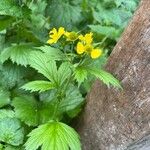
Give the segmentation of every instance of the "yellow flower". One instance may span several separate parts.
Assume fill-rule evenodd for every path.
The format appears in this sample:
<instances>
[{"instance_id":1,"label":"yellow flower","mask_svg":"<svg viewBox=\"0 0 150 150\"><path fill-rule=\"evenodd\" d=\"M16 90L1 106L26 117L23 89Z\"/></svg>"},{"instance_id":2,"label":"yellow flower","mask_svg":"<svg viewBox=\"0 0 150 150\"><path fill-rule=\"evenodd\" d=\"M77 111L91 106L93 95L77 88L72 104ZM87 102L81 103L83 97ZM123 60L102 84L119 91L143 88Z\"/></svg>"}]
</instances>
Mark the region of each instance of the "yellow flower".
<instances>
[{"instance_id":1,"label":"yellow flower","mask_svg":"<svg viewBox=\"0 0 150 150\"><path fill-rule=\"evenodd\" d=\"M63 34L67 37L67 41L74 41L78 39L78 34L75 32L65 32L65 34Z\"/></svg>"},{"instance_id":2,"label":"yellow flower","mask_svg":"<svg viewBox=\"0 0 150 150\"><path fill-rule=\"evenodd\" d=\"M81 35L79 37L80 40L86 44L90 45L93 41L93 36L92 38L93 34L94 33L89 32L91 33L85 34L85 36Z\"/></svg>"},{"instance_id":3,"label":"yellow flower","mask_svg":"<svg viewBox=\"0 0 150 150\"><path fill-rule=\"evenodd\" d=\"M79 54L83 54L85 51L85 46L80 42L78 42L77 47L77 53Z\"/></svg>"},{"instance_id":4,"label":"yellow flower","mask_svg":"<svg viewBox=\"0 0 150 150\"><path fill-rule=\"evenodd\" d=\"M46 42L50 44L57 43L57 42L65 32L64 28L62 27L60 27L57 32L56 28L54 28L50 31L49 35L50 39Z\"/></svg>"},{"instance_id":5,"label":"yellow flower","mask_svg":"<svg viewBox=\"0 0 150 150\"><path fill-rule=\"evenodd\" d=\"M95 59L101 56L102 54L102 50L97 48L96 49L92 49L91 54L91 58Z\"/></svg>"}]
</instances>

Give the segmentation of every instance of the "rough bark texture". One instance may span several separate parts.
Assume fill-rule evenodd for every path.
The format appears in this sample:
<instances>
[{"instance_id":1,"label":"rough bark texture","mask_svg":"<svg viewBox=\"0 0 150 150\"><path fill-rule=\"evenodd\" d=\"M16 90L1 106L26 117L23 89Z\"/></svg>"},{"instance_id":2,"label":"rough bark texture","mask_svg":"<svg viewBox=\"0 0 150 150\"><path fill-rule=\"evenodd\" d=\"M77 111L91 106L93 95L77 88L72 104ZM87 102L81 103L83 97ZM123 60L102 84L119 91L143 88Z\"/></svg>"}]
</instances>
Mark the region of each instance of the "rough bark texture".
<instances>
[{"instance_id":1,"label":"rough bark texture","mask_svg":"<svg viewBox=\"0 0 150 150\"><path fill-rule=\"evenodd\" d=\"M83 147L83 150L120 150L131 149L135 150L133 145L130 149L128 146L138 140L142 139L146 135L150 133L150 0L143 0L141 3L139 8L136 12L131 22L125 31L121 39L116 46L113 51L109 59L106 69L114 75L120 80L124 90L123 91L119 91L115 89L109 89L97 80L87 98L87 104L85 110L78 123L77 128L80 134ZM137 146L136 150L140 150Z\"/></svg>"}]
</instances>

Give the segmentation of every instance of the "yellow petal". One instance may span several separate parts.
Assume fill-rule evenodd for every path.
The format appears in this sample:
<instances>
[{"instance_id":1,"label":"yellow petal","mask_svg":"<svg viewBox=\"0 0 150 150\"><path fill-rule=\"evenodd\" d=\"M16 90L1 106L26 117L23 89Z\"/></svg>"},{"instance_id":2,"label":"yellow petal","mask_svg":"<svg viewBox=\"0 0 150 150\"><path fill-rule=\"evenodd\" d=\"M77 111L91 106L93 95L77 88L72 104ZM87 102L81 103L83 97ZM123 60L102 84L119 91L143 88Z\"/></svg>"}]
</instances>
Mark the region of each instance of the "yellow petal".
<instances>
[{"instance_id":1,"label":"yellow petal","mask_svg":"<svg viewBox=\"0 0 150 150\"><path fill-rule=\"evenodd\" d=\"M58 37L60 38L65 32L64 28L62 27L61 26L58 30Z\"/></svg>"},{"instance_id":2,"label":"yellow petal","mask_svg":"<svg viewBox=\"0 0 150 150\"><path fill-rule=\"evenodd\" d=\"M51 34L56 34L57 32L56 28L54 28L48 33Z\"/></svg>"},{"instance_id":3,"label":"yellow petal","mask_svg":"<svg viewBox=\"0 0 150 150\"><path fill-rule=\"evenodd\" d=\"M70 34L71 33L66 31L64 34L66 37L69 37Z\"/></svg>"},{"instance_id":4,"label":"yellow petal","mask_svg":"<svg viewBox=\"0 0 150 150\"><path fill-rule=\"evenodd\" d=\"M56 42L52 39L50 39L46 42L49 44L52 44Z\"/></svg>"},{"instance_id":5,"label":"yellow petal","mask_svg":"<svg viewBox=\"0 0 150 150\"><path fill-rule=\"evenodd\" d=\"M93 34L94 33L89 32L91 33L86 34L85 37L85 43L87 44L91 44L93 40L93 36L92 38Z\"/></svg>"},{"instance_id":6,"label":"yellow petal","mask_svg":"<svg viewBox=\"0 0 150 150\"><path fill-rule=\"evenodd\" d=\"M83 44L80 42L78 42L77 47L77 53L80 54L84 53L85 52L85 48Z\"/></svg>"},{"instance_id":7,"label":"yellow petal","mask_svg":"<svg viewBox=\"0 0 150 150\"><path fill-rule=\"evenodd\" d=\"M102 50L100 49L93 49L91 52L91 58L95 59L101 56L102 54Z\"/></svg>"},{"instance_id":8,"label":"yellow petal","mask_svg":"<svg viewBox=\"0 0 150 150\"><path fill-rule=\"evenodd\" d=\"M85 41L85 39L83 35L79 35L79 37L78 37L81 41Z\"/></svg>"}]
</instances>

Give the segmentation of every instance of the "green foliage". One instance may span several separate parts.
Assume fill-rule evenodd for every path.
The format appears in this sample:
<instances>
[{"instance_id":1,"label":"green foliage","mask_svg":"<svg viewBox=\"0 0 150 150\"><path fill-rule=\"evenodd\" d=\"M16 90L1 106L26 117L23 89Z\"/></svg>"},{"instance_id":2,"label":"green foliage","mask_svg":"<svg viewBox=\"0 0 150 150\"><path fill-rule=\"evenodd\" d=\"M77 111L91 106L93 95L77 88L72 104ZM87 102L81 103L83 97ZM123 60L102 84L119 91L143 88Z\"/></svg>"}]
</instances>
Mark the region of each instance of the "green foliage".
<instances>
[{"instance_id":1,"label":"green foliage","mask_svg":"<svg viewBox=\"0 0 150 150\"><path fill-rule=\"evenodd\" d=\"M46 81L41 81L43 80L39 81L41 80L37 81L33 81L28 83L21 87L26 90L31 90L31 92L37 91L41 92L55 88L55 85L50 82Z\"/></svg>"},{"instance_id":2,"label":"green foliage","mask_svg":"<svg viewBox=\"0 0 150 150\"><path fill-rule=\"evenodd\" d=\"M19 121L20 120L18 120L14 118L2 118L4 119L0 119L0 141L5 142L8 144L10 144L16 146L17 146L23 143L24 131L22 127L21 129L21 125Z\"/></svg>"},{"instance_id":3,"label":"green foliage","mask_svg":"<svg viewBox=\"0 0 150 150\"><path fill-rule=\"evenodd\" d=\"M81 150L81 148L78 135L77 134L74 129L73 129L67 125L63 123L59 122L52 121L46 124L42 125L35 129L28 135L29 137L28 141L25 144L26 150L35 150L39 147L41 146L42 150L50 149L55 150L55 149L60 150Z\"/></svg>"},{"instance_id":4,"label":"green foliage","mask_svg":"<svg viewBox=\"0 0 150 150\"><path fill-rule=\"evenodd\" d=\"M7 109L0 109L0 119L7 118L15 118L15 114L13 110Z\"/></svg>"},{"instance_id":5,"label":"green foliage","mask_svg":"<svg viewBox=\"0 0 150 150\"><path fill-rule=\"evenodd\" d=\"M70 5L69 2L70 2L69 0L65 1L61 0L58 0L56 4L56 1L55 0L51 0L50 4L47 11L48 15L50 15L51 25L53 27L58 27L63 26L67 28L71 28L70 29L74 26L78 25L80 22L82 18L81 14L82 8L77 5Z\"/></svg>"},{"instance_id":6,"label":"green foliage","mask_svg":"<svg viewBox=\"0 0 150 150\"><path fill-rule=\"evenodd\" d=\"M90 67L88 71L95 76L101 80L108 86L113 85L114 87L118 87L121 88L121 86L118 80L115 78L109 73L103 70L95 69L91 68Z\"/></svg>"},{"instance_id":7,"label":"green foliage","mask_svg":"<svg viewBox=\"0 0 150 150\"><path fill-rule=\"evenodd\" d=\"M0 108L4 106L9 104L10 102L10 92L6 91L7 90L0 89Z\"/></svg>"},{"instance_id":8,"label":"green foliage","mask_svg":"<svg viewBox=\"0 0 150 150\"><path fill-rule=\"evenodd\" d=\"M53 113L52 114L53 110L53 106L49 103L44 102L46 103L44 103L36 101L34 98L27 96L23 97L15 97L12 104L15 108L15 113L16 117L20 119L22 121L29 126L36 126L38 125L46 122L49 121Z\"/></svg>"},{"instance_id":9,"label":"green foliage","mask_svg":"<svg viewBox=\"0 0 150 150\"><path fill-rule=\"evenodd\" d=\"M113 48L137 7L139 0L56 0L29 0L0 0L0 88L0 149L5 150L37 150L81 150L79 138L74 129L61 122L68 122L73 118L77 116L82 109L85 97L87 93L96 79L100 80L109 87L112 86L117 88L121 88L119 81L112 75L104 70L103 67ZM91 46L95 49L103 51L99 58L91 59L91 52L86 51L80 55L77 50L77 45L80 41L84 47L86 42L80 40L79 35L86 33L90 33L92 30L93 34ZM72 31L76 34L78 38L71 42L65 33L60 38L58 34L49 33L49 30L61 27L65 27L66 32ZM50 45L45 41L52 38L57 42Z\"/></svg>"},{"instance_id":10,"label":"green foliage","mask_svg":"<svg viewBox=\"0 0 150 150\"><path fill-rule=\"evenodd\" d=\"M31 51L35 50L28 44L20 44L22 45L17 45L9 47L3 50L3 53L2 51L0 59L2 63L5 62L9 57L13 63L16 62L19 66L19 64L22 65L27 66L25 65L29 64L29 56L31 52Z\"/></svg>"}]
</instances>

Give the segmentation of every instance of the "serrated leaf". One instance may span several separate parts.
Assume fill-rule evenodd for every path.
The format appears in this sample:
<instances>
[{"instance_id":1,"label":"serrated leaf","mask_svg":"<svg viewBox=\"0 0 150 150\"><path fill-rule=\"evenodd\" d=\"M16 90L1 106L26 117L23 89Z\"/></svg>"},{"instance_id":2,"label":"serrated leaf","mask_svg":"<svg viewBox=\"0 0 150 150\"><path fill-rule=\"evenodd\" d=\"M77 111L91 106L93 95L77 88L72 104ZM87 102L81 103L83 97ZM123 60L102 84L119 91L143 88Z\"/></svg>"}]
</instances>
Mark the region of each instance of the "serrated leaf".
<instances>
[{"instance_id":1,"label":"serrated leaf","mask_svg":"<svg viewBox=\"0 0 150 150\"><path fill-rule=\"evenodd\" d=\"M51 117L53 113L52 114L53 110L53 106L52 105L48 103L44 103L38 102L34 99L31 97L25 96L27 97L15 97L12 103L12 104L15 108L15 113L17 118L18 118L25 123L30 126L36 126L40 124L40 123L44 123L48 121Z\"/></svg>"},{"instance_id":2,"label":"serrated leaf","mask_svg":"<svg viewBox=\"0 0 150 150\"><path fill-rule=\"evenodd\" d=\"M54 83L56 83L56 79L55 79L56 77L55 76L57 72L57 68L56 63L55 61L49 59L49 57L45 54L39 51L35 51L31 53L30 56L30 66L35 69L40 73L44 75L47 78Z\"/></svg>"},{"instance_id":3,"label":"serrated leaf","mask_svg":"<svg viewBox=\"0 0 150 150\"><path fill-rule=\"evenodd\" d=\"M4 119L0 119L0 141L4 142L8 144L10 144L14 146L17 146L23 143L24 133L23 127L22 129L20 123L17 119L11 118L2 118Z\"/></svg>"},{"instance_id":4,"label":"serrated leaf","mask_svg":"<svg viewBox=\"0 0 150 150\"><path fill-rule=\"evenodd\" d=\"M20 66L15 65L17 64L12 65L11 63L7 63L9 64L4 64L0 70L1 70L0 72L1 72L0 76L1 76L0 84L4 87L8 89L13 87L22 80L22 79L25 75L25 69Z\"/></svg>"},{"instance_id":5,"label":"serrated leaf","mask_svg":"<svg viewBox=\"0 0 150 150\"><path fill-rule=\"evenodd\" d=\"M117 14L116 9L107 9L101 8L99 12L94 11L93 14L95 20L102 24L104 23L107 24L108 23L114 25L121 26L122 24L121 17Z\"/></svg>"},{"instance_id":6,"label":"serrated leaf","mask_svg":"<svg viewBox=\"0 0 150 150\"><path fill-rule=\"evenodd\" d=\"M0 59L2 63L5 62L9 57L14 64L15 61L18 65L21 64L19 65L23 65L25 66L29 64L29 56L32 50L33 52L34 48L33 49L30 45L26 44L20 44L22 45L17 45L9 47L3 50L0 56Z\"/></svg>"},{"instance_id":7,"label":"serrated leaf","mask_svg":"<svg viewBox=\"0 0 150 150\"><path fill-rule=\"evenodd\" d=\"M68 29L69 29L76 25L80 22L82 17L81 14L81 7L77 6L70 5L68 1L66 4L66 2L59 0L57 2L57 3L53 0L49 6L47 10L47 14L50 16L51 24L52 27L58 27L62 26L67 28Z\"/></svg>"},{"instance_id":8,"label":"serrated leaf","mask_svg":"<svg viewBox=\"0 0 150 150\"><path fill-rule=\"evenodd\" d=\"M53 59L52 61L48 54L47 53L43 53L39 51L35 52L32 52L30 56L30 65L40 73L42 74L47 78L54 84L57 86L61 86L62 83L70 76L71 72L70 65L66 62L62 63L59 68L58 70L56 64L56 63Z\"/></svg>"},{"instance_id":9,"label":"serrated leaf","mask_svg":"<svg viewBox=\"0 0 150 150\"><path fill-rule=\"evenodd\" d=\"M89 67L88 72L92 74L101 80L109 87L111 85L118 88L122 88L119 81L112 75L109 73L103 70L96 69L92 68L90 68Z\"/></svg>"},{"instance_id":10,"label":"serrated leaf","mask_svg":"<svg viewBox=\"0 0 150 150\"><path fill-rule=\"evenodd\" d=\"M25 144L25 149L28 150L37 150L41 145L41 149L44 150L50 149L55 150L81 150L81 147L78 134L76 132L74 129L65 124L64 123L51 121L51 122L48 123L40 126L37 128L31 131L32 132L28 135L29 137L29 138Z\"/></svg>"},{"instance_id":11,"label":"serrated leaf","mask_svg":"<svg viewBox=\"0 0 150 150\"><path fill-rule=\"evenodd\" d=\"M5 109L0 109L0 119L7 118L14 118L15 116L15 114L13 110Z\"/></svg>"},{"instance_id":12,"label":"serrated leaf","mask_svg":"<svg viewBox=\"0 0 150 150\"><path fill-rule=\"evenodd\" d=\"M79 66L79 67L76 68L74 74L75 74L74 78L75 78L79 85L83 82L85 82L83 81L87 79L87 70L84 68Z\"/></svg>"},{"instance_id":13,"label":"serrated leaf","mask_svg":"<svg viewBox=\"0 0 150 150\"><path fill-rule=\"evenodd\" d=\"M67 78L68 79L71 75L71 65L70 67L69 63L65 62L61 64L58 70L56 75L57 77L57 83L59 86L63 85Z\"/></svg>"},{"instance_id":14,"label":"serrated leaf","mask_svg":"<svg viewBox=\"0 0 150 150\"><path fill-rule=\"evenodd\" d=\"M93 32L100 34L113 39L117 39L120 35L120 30L113 27L106 26L96 25L89 25L89 26Z\"/></svg>"},{"instance_id":15,"label":"serrated leaf","mask_svg":"<svg viewBox=\"0 0 150 150\"><path fill-rule=\"evenodd\" d=\"M48 81L36 80L38 81L35 81L29 82L22 86L21 88L26 90L30 90L31 92L40 91L38 92L43 92L48 90L56 88L54 87L56 86L52 83Z\"/></svg>"},{"instance_id":16,"label":"serrated leaf","mask_svg":"<svg viewBox=\"0 0 150 150\"><path fill-rule=\"evenodd\" d=\"M30 10L26 7L22 7L18 5L18 3L14 0L1 0L0 3L0 15L6 15L22 18L24 15L24 17L29 15L30 14Z\"/></svg>"},{"instance_id":17,"label":"serrated leaf","mask_svg":"<svg viewBox=\"0 0 150 150\"><path fill-rule=\"evenodd\" d=\"M45 46L47 45L40 47L37 48L43 51L45 54L46 52L46 54L49 58L51 60L64 60L65 58L65 54L64 56L63 52L56 48L50 47L52 46Z\"/></svg>"},{"instance_id":18,"label":"serrated leaf","mask_svg":"<svg viewBox=\"0 0 150 150\"><path fill-rule=\"evenodd\" d=\"M0 89L0 108L4 106L9 104L10 102L10 92L6 91L2 89Z\"/></svg>"},{"instance_id":19,"label":"serrated leaf","mask_svg":"<svg viewBox=\"0 0 150 150\"><path fill-rule=\"evenodd\" d=\"M66 112L74 109L83 103L84 99L79 91L80 90L76 87L72 85L70 85L67 90L66 92L66 96L65 97L60 103L59 108L60 112Z\"/></svg>"}]
</instances>

